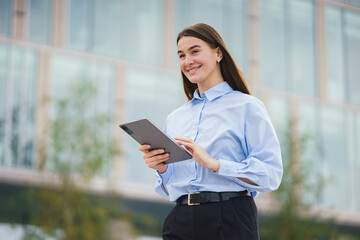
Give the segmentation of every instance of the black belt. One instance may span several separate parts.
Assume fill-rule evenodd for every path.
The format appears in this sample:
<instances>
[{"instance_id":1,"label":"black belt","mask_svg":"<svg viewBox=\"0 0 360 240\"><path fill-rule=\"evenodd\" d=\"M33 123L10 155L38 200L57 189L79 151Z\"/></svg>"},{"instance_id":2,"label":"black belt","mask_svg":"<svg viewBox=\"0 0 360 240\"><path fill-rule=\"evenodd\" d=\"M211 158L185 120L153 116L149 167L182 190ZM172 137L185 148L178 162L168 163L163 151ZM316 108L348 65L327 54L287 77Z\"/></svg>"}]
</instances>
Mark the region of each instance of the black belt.
<instances>
[{"instance_id":1,"label":"black belt","mask_svg":"<svg viewBox=\"0 0 360 240\"><path fill-rule=\"evenodd\" d=\"M225 201L229 200L231 198L243 196L251 196L250 192L246 191L236 192L199 192L189 193L188 195L184 195L178 198L176 202L177 202L177 205L184 205L182 204L191 205L199 205L205 203L211 203Z\"/></svg>"}]
</instances>

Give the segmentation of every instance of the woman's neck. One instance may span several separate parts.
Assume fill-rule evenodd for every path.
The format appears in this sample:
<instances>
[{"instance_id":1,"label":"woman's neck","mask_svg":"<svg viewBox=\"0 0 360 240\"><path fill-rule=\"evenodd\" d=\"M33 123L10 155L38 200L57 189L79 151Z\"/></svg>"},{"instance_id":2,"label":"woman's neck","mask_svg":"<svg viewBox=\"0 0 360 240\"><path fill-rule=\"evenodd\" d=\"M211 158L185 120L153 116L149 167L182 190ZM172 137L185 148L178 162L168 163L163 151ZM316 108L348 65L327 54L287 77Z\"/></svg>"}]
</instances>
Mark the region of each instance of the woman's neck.
<instances>
[{"instance_id":1,"label":"woman's neck","mask_svg":"<svg viewBox=\"0 0 360 240\"><path fill-rule=\"evenodd\" d=\"M205 92L211 88L225 81L224 80L221 76L221 78L219 78L213 81L206 81L202 83L198 83L197 85L198 87L199 95L204 92Z\"/></svg>"}]
</instances>

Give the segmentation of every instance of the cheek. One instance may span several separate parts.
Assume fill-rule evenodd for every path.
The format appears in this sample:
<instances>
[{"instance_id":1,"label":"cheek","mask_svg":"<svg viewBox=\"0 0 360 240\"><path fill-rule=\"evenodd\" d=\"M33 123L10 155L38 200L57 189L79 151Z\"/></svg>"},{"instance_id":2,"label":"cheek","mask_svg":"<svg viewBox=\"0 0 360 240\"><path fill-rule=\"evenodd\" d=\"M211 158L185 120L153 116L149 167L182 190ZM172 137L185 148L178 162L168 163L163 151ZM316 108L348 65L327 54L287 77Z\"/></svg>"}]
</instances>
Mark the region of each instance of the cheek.
<instances>
[{"instance_id":1,"label":"cheek","mask_svg":"<svg viewBox=\"0 0 360 240\"><path fill-rule=\"evenodd\" d=\"M185 62L184 61L180 61L179 64L181 71L184 71L185 67Z\"/></svg>"},{"instance_id":2,"label":"cheek","mask_svg":"<svg viewBox=\"0 0 360 240\"><path fill-rule=\"evenodd\" d=\"M208 65L213 61L211 60L210 60L212 56L208 55L202 55L198 57L197 60L197 61L199 64L207 66Z\"/></svg>"}]
</instances>

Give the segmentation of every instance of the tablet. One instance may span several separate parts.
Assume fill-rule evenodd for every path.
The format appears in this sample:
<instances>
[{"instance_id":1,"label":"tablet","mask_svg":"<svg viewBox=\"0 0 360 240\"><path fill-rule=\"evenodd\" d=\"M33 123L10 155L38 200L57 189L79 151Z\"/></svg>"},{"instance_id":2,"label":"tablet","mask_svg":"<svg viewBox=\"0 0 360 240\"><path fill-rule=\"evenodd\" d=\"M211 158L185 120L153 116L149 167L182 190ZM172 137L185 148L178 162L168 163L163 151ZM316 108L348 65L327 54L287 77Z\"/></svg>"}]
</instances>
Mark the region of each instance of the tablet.
<instances>
[{"instance_id":1,"label":"tablet","mask_svg":"<svg viewBox=\"0 0 360 240\"><path fill-rule=\"evenodd\" d=\"M178 144L170 137L149 120L147 119L141 119L136 121L125 123L120 125L120 129L121 128L135 140L141 145L147 144L151 146L149 150L160 149L164 149L169 155L169 159L164 163L168 163L167 164L189 159L193 157L188 151Z\"/></svg>"}]
</instances>

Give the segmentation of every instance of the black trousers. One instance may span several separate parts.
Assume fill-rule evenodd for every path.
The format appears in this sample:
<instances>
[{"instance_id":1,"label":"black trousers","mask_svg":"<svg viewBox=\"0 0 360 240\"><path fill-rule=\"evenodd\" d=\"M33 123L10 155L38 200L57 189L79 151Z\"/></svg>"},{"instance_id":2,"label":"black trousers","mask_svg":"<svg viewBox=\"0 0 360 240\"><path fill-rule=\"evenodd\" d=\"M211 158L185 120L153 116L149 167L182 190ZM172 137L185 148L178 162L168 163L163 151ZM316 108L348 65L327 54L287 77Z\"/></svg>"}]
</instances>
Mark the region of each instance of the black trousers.
<instances>
[{"instance_id":1,"label":"black trousers","mask_svg":"<svg viewBox=\"0 0 360 240\"><path fill-rule=\"evenodd\" d=\"M196 206L178 205L173 208L165 220L163 227L162 236L164 240L258 240L259 238L257 214L257 209L253 198L249 196L239 197L229 199L231 200L214 203L201 204Z\"/></svg>"}]
</instances>

